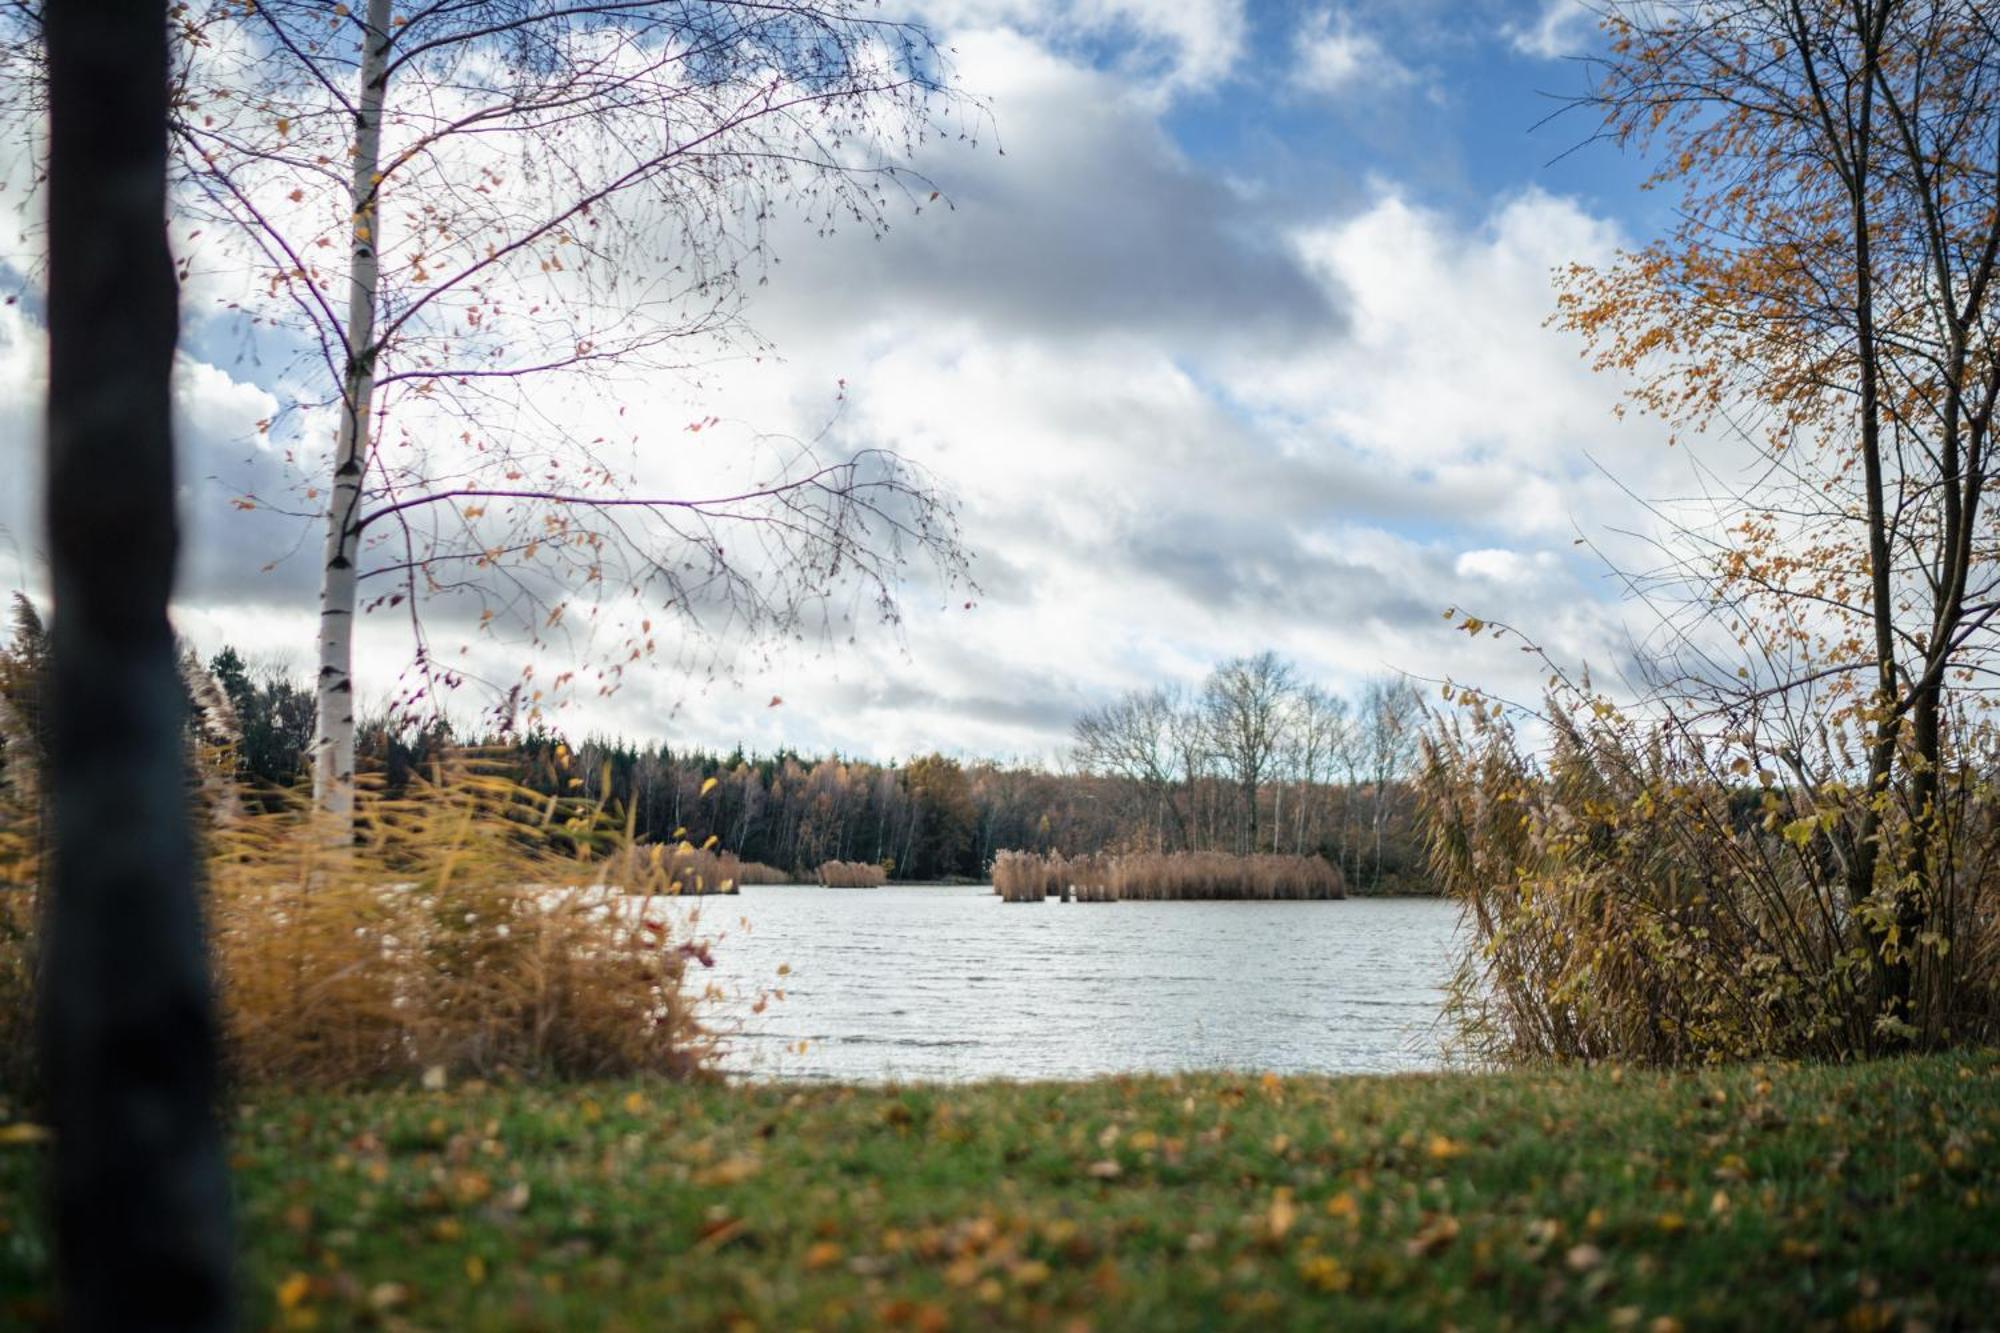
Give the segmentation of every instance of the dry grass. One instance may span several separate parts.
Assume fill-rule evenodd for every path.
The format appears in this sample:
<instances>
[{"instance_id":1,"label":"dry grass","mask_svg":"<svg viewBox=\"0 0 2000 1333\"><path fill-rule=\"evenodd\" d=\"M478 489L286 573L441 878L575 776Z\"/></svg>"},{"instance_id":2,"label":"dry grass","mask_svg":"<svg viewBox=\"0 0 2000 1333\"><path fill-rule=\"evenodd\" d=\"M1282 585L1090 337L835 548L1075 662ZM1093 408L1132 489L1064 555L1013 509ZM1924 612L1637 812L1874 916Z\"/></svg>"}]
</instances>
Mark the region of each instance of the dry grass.
<instances>
[{"instance_id":1,"label":"dry grass","mask_svg":"<svg viewBox=\"0 0 2000 1333\"><path fill-rule=\"evenodd\" d=\"M710 853L629 847L596 806L538 798L477 755L463 755L398 798L363 791L354 847L344 849L301 804L237 817L212 832L206 898L231 1071L240 1082L330 1087L405 1078L439 1067L450 1073L537 1078L700 1074L714 1055L684 984L687 966L707 956L701 942L678 936L671 915L649 909L651 899L721 882L720 861ZM25 996L33 949L31 889L0 893L0 1079L30 1087Z\"/></svg>"},{"instance_id":2,"label":"dry grass","mask_svg":"<svg viewBox=\"0 0 2000 1333\"><path fill-rule=\"evenodd\" d=\"M818 866L817 876L819 884L830 887L861 888L879 887L887 881L887 872L882 866L870 863L829 860Z\"/></svg>"},{"instance_id":3,"label":"dry grass","mask_svg":"<svg viewBox=\"0 0 2000 1333\"><path fill-rule=\"evenodd\" d=\"M1345 897L1340 871L1322 858L1274 855L1239 856L1209 852L1069 857L1004 850L996 858L992 873L996 892L1007 902L1036 902L1053 895L1081 902L1235 900L1331 900Z\"/></svg>"},{"instance_id":4,"label":"dry grass","mask_svg":"<svg viewBox=\"0 0 2000 1333\"><path fill-rule=\"evenodd\" d=\"M1663 719L1633 718L1555 697L1549 701L1552 741L1539 753L1524 749L1508 724L1475 713L1433 729L1422 783L1437 883L1466 906L1474 930L1451 1005L1471 1053L1499 1061L1613 1060L1675 1065L1775 1057L1841 1059L1919 1047L1988 1042L2000 1036L2000 795L1990 775L2000 771L2000 738L1977 724L1952 728L1960 743L1929 840L1919 850L1908 809L1831 781L1809 789L1774 771L1741 773L1729 751ZM1869 897L1853 901L1836 831L1855 825L1865 803L1882 811L1878 884ZM1920 854L1931 882L1929 925L1896 932L1897 896ZM1910 968L1909 1007L1893 1012L1883 977L1891 961Z\"/></svg>"}]
</instances>

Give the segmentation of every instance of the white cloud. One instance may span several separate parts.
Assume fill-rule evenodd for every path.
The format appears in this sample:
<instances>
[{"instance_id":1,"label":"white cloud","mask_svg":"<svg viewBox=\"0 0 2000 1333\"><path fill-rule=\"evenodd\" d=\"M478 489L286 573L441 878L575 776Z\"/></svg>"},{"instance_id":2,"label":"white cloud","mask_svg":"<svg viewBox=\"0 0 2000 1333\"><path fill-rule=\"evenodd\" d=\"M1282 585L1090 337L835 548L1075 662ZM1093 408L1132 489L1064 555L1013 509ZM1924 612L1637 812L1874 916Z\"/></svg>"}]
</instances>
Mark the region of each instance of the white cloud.
<instances>
[{"instance_id":1,"label":"white cloud","mask_svg":"<svg viewBox=\"0 0 2000 1333\"><path fill-rule=\"evenodd\" d=\"M1558 59L1580 54L1587 49L1594 30L1594 16L1583 0L1543 0L1541 10L1533 21L1525 24L1509 23L1503 27L1502 33L1516 52L1545 59Z\"/></svg>"},{"instance_id":2,"label":"white cloud","mask_svg":"<svg viewBox=\"0 0 2000 1333\"><path fill-rule=\"evenodd\" d=\"M1084 40L1117 43L1113 64L1157 103L1180 93L1212 88L1233 74L1245 53L1248 31L1244 0L910 0L909 9L948 33L1003 29L1029 35L1054 49L1070 49Z\"/></svg>"},{"instance_id":3,"label":"white cloud","mask_svg":"<svg viewBox=\"0 0 2000 1333\"><path fill-rule=\"evenodd\" d=\"M1090 69L1061 36L1139 24L1173 60L1167 79L1213 78L1239 56L1240 7L939 0L966 22L958 43L968 86L992 94L1008 155L954 148L930 164L958 206L901 220L885 240L776 236L783 261L748 313L788 359L717 366L698 387L664 379L618 386L642 484L654 489L743 462L679 428L710 411L771 431L816 432L843 378L850 388L837 439L898 448L953 483L984 588L973 610L922 581L909 590L902 638L863 626L855 641L765 654L749 646L711 683L703 670L635 672L616 696L580 698L562 720L574 730L887 756L930 750L1052 757L1078 708L1122 688L1201 674L1217 657L1272 646L1336 688L1388 667L1482 681L1532 696L1536 674L1520 654L1453 633L1438 613L1453 604L1531 628L1556 654L1605 664L1622 650L1618 610L1570 545L1575 526L1607 526L1630 509L1590 456L1654 494L1669 464L1655 432L1610 419L1615 387L1586 370L1571 339L1544 327L1553 265L1609 255L1620 236L1577 201L1529 191L1467 225L1385 189L1360 209L1289 230L1177 151L1146 76ZM196 485L187 499L191 548L180 623L210 650L226 639L256 654L310 649L311 525L230 511L228 486ZM253 432L270 401L240 373L211 364L184 368L182 414L195 477L265 464ZM361 626L364 696L383 698L409 654L401 623L376 615ZM34 341L16 314L0 318L0 418L27 412ZM459 663L502 682L519 670L524 650L473 640ZM583 432L607 406L536 390ZM0 468L21 475L9 452L31 436L16 430L0 441ZM1320 36L1366 41L1330 10ZM305 533L305 558L260 574ZM1331 85L1363 76L1327 55Z\"/></svg>"},{"instance_id":4,"label":"white cloud","mask_svg":"<svg viewBox=\"0 0 2000 1333\"><path fill-rule=\"evenodd\" d=\"M1378 86L1408 83L1414 75L1388 52L1378 37L1361 27L1351 13L1331 6L1310 13L1296 30L1293 43L1294 63L1289 80L1301 92L1324 96L1338 96L1364 86Z\"/></svg>"}]
</instances>

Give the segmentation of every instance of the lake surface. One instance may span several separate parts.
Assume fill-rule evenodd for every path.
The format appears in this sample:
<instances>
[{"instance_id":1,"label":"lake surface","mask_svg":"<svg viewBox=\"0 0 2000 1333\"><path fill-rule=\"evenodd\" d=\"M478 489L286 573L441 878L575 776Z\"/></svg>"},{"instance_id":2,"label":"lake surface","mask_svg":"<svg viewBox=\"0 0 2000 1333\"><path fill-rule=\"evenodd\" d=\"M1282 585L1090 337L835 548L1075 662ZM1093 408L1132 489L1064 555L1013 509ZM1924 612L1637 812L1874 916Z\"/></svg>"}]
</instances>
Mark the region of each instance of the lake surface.
<instances>
[{"instance_id":1,"label":"lake surface","mask_svg":"<svg viewBox=\"0 0 2000 1333\"><path fill-rule=\"evenodd\" d=\"M985 886L891 886L870 890L750 885L737 897L699 900L697 933L716 939L713 970L696 969L691 981L713 981L727 993L711 1018L732 1033L725 1069L748 1077L817 1080L960 1080L996 1077L1032 1079L1217 1068L1279 1072L1381 1072L1434 1068L1440 1064L1440 1003L1460 922L1457 905L1432 899L1357 899L1339 902L1004 904ZM748 1011L758 992L781 989L758 1014Z\"/></svg>"}]
</instances>

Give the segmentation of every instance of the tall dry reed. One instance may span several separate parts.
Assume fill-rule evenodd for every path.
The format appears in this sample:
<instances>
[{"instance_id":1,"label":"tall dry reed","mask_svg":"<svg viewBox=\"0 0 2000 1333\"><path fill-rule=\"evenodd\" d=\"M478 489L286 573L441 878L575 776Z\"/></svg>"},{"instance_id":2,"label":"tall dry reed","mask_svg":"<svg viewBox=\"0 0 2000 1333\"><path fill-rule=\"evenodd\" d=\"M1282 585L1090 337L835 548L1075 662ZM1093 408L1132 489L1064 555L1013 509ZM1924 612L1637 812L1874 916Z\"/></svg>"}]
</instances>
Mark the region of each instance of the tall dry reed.
<instances>
[{"instance_id":1,"label":"tall dry reed","mask_svg":"<svg viewBox=\"0 0 2000 1333\"><path fill-rule=\"evenodd\" d=\"M1333 900L1346 896L1339 870L1319 857L1274 855L1240 856L1210 852L1082 856L1074 858L1004 850L996 858L992 873L996 891L1005 901L1041 901L1050 895L1078 901Z\"/></svg>"},{"instance_id":2,"label":"tall dry reed","mask_svg":"<svg viewBox=\"0 0 2000 1333\"><path fill-rule=\"evenodd\" d=\"M879 887L887 881L887 871L879 864L830 860L818 866L817 877L820 884L827 887L861 888Z\"/></svg>"},{"instance_id":3,"label":"tall dry reed","mask_svg":"<svg viewBox=\"0 0 2000 1333\"><path fill-rule=\"evenodd\" d=\"M1506 723L1477 712L1433 730L1421 785L1437 883L1467 907L1472 929L1451 1004L1470 1053L1497 1061L1616 1060L1668 1065L1775 1057L1835 1058L2000 1038L2000 789L2000 744L1973 724L1954 729L1964 748L1944 782L1931 837L1915 843L1909 811L1831 780L1809 786L1787 778L1781 758L1765 767L1741 754L1743 734L1708 740L1664 717L1641 720L1563 697L1549 701L1551 743L1530 753ZM1856 901L1839 834L1867 804L1880 816L1878 884ZM1932 926L1907 939L1886 929L1922 856ZM1910 1008L1893 1012L1884 981L1890 961L1911 969Z\"/></svg>"},{"instance_id":4,"label":"tall dry reed","mask_svg":"<svg viewBox=\"0 0 2000 1333\"><path fill-rule=\"evenodd\" d=\"M552 1078L701 1074L715 1055L686 984L688 967L708 953L650 901L669 892L688 864L622 846L603 809L578 802L550 802L511 782L502 763L466 752L394 798L365 781L353 847L340 847L302 800L236 816L211 832L205 893L231 1073L241 1082L331 1087L402 1078L439 1067L451 1073ZM33 1086L25 1040L27 974L33 949L33 889L17 888L0 899L0 1083Z\"/></svg>"}]
</instances>

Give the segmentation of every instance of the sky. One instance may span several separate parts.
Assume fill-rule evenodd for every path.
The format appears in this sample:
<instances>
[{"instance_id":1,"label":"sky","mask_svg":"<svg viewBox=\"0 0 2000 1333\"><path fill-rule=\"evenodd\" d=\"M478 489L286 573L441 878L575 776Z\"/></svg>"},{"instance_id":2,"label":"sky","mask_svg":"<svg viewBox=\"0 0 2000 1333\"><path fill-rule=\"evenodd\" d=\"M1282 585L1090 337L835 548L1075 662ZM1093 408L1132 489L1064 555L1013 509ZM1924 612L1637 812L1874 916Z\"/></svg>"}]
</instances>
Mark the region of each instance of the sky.
<instances>
[{"instance_id":1,"label":"sky","mask_svg":"<svg viewBox=\"0 0 2000 1333\"><path fill-rule=\"evenodd\" d=\"M812 436L837 411L840 440L892 448L932 472L956 496L976 590L911 583L895 627L863 622L852 641L724 642L632 672L614 695L578 698L551 719L569 732L891 759L930 751L1062 764L1075 715L1132 688L1197 683L1221 659L1270 648L1336 692L1392 671L1533 699L1543 672L1517 645L1458 632L1447 609L1517 626L1558 660L1614 674L1643 627L1595 550L1646 524L1634 501L1683 488L1689 463L1653 423L1613 417L1621 386L1590 371L1575 337L1547 326L1558 265L1603 261L1664 225L1640 163L1590 139L1590 123L1556 111L1585 85L1595 28L1576 0L916 0L915 12L945 40L961 85L991 113L980 140L928 147L918 164L949 203L897 221L886 236L781 234L778 264L745 313L775 354L628 391L635 416L661 427L715 414L758 431ZM177 380L186 546L175 620L204 653L224 644L303 673L311 658L315 534L309 521L233 505L275 446L256 431L287 388L238 320L191 316ZM20 298L0 310L0 585L41 592L33 503L42 356L31 241L10 215L0 278ZM361 633L361 697L385 700L410 652L401 625L381 616ZM519 647L479 642L470 651L497 661Z\"/></svg>"}]
</instances>

